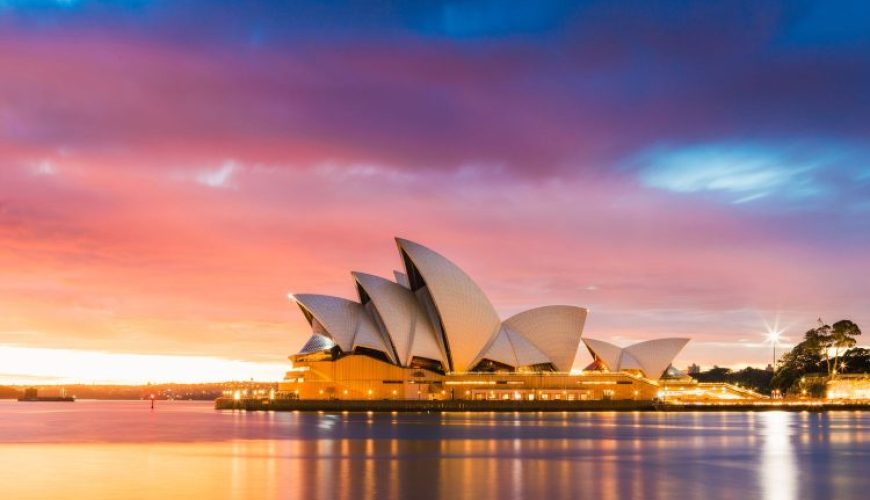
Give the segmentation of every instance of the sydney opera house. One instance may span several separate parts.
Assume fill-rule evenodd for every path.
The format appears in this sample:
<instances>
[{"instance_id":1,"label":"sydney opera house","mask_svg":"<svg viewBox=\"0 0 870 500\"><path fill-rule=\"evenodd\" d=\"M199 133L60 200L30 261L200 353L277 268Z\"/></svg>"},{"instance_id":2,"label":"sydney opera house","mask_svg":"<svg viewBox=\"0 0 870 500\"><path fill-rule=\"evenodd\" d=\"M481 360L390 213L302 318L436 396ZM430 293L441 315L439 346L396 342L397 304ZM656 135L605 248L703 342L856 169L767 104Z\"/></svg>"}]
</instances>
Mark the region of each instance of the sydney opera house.
<instances>
[{"instance_id":1,"label":"sydney opera house","mask_svg":"<svg viewBox=\"0 0 870 500\"><path fill-rule=\"evenodd\" d=\"M672 361L689 340L684 338L667 338L642 342L623 348L603 341L581 338L588 310L579 306L555 305L534 308L502 320L481 288L453 262L425 246L403 239L395 239L405 272L394 271L394 280L354 271L352 275L359 300L312 294L291 294L310 325L313 334L298 353L290 358L293 365L278 389L283 397L306 399L353 399L595 400L610 399L653 400L667 394L667 380L686 394L711 392L673 376ZM582 343L594 361L582 371L572 369ZM716 396L739 397L723 387Z\"/></svg>"}]
</instances>

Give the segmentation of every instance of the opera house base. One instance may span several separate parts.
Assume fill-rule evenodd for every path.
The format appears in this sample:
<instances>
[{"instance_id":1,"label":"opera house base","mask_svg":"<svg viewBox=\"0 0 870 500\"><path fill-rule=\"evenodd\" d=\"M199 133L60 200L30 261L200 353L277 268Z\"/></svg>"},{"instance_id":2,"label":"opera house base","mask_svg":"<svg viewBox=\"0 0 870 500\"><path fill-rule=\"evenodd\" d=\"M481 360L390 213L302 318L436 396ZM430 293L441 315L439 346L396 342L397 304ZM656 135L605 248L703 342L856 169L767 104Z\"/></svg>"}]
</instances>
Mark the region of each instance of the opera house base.
<instances>
[{"instance_id":1,"label":"opera house base","mask_svg":"<svg viewBox=\"0 0 870 500\"><path fill-rule=\"evenodd\" d=\"M402 367L365 355L350 354L337 358L324 354L293 356L294 365L280 384L274 398L233 399L225 398L218 401L217 407L221 409L338 411L585 411L652 410L672 400L681 404L729 400L759 400L761 395L726 384L699 384L690 378L652 380L633 372L586 371L579 373L536 371L514 371L442 373L417 367Z\"/></svg>"},{"instance_id":2,"label":"opera house base","mask_svg":"<svg viewBox=\"0 0 870 500\"><path fill-rule=\"evenodd\" d=\"M553 372L470 372L442 374L425 369L400 367L365 355L348 355L337 359L307 360L294 359L294 367L279 385L279 399L320 400L360 400L370 401L393 400L417 400L524 401L528 402L587 401L653 401L659 396L660 387L656 382L628 372L587 372L580 374Z\"/></svg>"},{"instance_id":3,"label":"opera house base","mask_svg":"<svg viewBox=\"0 0 870 500\"><path fill-rule=\"evenodd\" d=\"M217 410L268 411L378 412L443 412L460 411L464 412L569 411L647 411L657 409L653 401L580 401L576 401L480 400L355 400L244 399L220 398L214 403Z\"/></svg>"}]
</instances>

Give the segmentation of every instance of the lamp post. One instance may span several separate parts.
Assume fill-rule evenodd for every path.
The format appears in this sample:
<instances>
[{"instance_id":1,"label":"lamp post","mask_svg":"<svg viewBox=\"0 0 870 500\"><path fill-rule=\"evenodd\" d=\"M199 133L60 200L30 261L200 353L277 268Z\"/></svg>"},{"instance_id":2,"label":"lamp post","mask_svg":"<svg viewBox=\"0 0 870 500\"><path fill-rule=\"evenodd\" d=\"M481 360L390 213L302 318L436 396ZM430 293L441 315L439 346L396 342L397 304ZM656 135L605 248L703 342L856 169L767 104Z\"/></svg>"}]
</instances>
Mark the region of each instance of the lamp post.
<instances>
[{"instance_id":1,"label":"lamp post","mask_svg":"<svg viewBox=\"0 0 870 500\"><path fill-rule=\"evenodd\" d=\"M772 346L773 356L773 361L772 366L775 372L776 366L776 345L781 335L781 332L775 329L768 330L767 338L771 342Z\"/></svg>"}]
</instances>

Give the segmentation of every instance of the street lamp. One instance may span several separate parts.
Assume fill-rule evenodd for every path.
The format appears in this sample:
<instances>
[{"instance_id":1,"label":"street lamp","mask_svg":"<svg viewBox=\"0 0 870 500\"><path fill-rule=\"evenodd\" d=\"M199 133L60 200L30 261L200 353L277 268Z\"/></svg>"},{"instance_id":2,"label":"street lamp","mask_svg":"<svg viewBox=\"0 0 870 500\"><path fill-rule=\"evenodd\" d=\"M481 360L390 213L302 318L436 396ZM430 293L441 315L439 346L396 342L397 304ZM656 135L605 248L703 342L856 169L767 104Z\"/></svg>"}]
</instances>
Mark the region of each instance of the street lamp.
<instances>
[{"instance_id":1,"label":"street lamp","mask_svg":"<svg viewBox=\"0 0 870 500\"><path fill-rule=\"evenodd\" d=\"M776 366L776 345L780 338L782 332L776 329L769 329L767 335L767 339L771 342L773 351L773 363L772 365L775 372Z\"/></svg>"}]
</instances>

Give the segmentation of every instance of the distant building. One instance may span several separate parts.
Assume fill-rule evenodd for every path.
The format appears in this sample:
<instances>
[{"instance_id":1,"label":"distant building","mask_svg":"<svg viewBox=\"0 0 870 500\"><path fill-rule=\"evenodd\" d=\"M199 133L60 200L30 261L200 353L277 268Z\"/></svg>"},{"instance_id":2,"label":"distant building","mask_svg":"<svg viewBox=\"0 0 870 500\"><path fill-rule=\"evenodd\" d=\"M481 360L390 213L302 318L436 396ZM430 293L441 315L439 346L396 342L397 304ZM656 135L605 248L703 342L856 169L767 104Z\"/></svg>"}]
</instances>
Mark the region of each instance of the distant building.
<instances>
[{"instance_id":1,"label":"distant building","mask_svg":"<svg viewBox=\"0 0 870 500\"><path fill-rule=\"evenodd\" d=\"M701 370L700 366L694 363L688 367L687 371L688 375L695 375L700 374Z\"/></svg>"}]
</instances>

